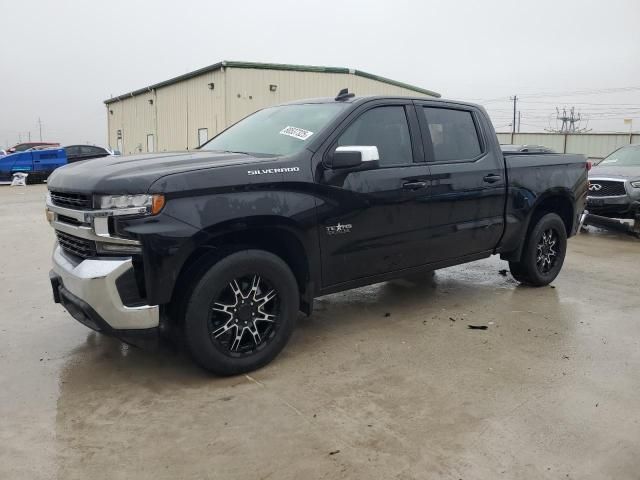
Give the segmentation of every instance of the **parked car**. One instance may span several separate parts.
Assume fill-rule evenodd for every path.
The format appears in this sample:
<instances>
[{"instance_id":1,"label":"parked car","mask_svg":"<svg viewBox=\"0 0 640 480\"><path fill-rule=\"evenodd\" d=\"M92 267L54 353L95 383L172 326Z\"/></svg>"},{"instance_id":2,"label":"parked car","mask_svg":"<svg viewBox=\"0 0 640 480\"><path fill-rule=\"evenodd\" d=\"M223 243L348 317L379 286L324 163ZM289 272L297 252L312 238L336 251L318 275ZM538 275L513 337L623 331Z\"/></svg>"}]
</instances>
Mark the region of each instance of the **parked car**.
<instances>
[{"instance_id":1,"label":"parked car","mask_svg":"<svg viewBox=\"0 0 640 480\"><path fill-rule=\"evenodd\" d=\"M26 151L35 147L55 148L60 147L60 143L46 142L24 142L15 145L6 150L8 154L19 152Z\"/></svg>"},{"instance_id":2,"label":"parked car","mask_svg":"<svg viewBox=\"0 0 640 480\"><path fill-rule=\"evenodd\" d=\"M630 145L617 149L598 164L592 168L589 174L589 190L587 202L587 209L593 214L614 218L633 219L640 211L640 144Z\"/></svg>"},{"instance_id":3,"label":"parked car","mask_svg":"<svg viewBox=\"0 0 640 480\"><path fill-rule=\"evenodd\" d=\"M68 165L53 172L48 184L47 215L57 237L50 277L55 301L61 303L75 319L95 330L126 339L183 329L186 346L197 363L214 373L227 375L253 370L271 361L286 345L300 310L311 315L314 297L501 254L517 281L534 286L547 285L561 272L569 236L575 235L587 196L587 163L584 155L503 154L485 109L469 103L420 98L388 97L354 98L344 90L335 98L301 101L262 109L224 131L196 151L137 155L116 159L109 157Z\"/></svg>"},{"instance_id":4,"label":"parked car","mask_svg":"<svg viewBox=\"0 0 640 480\"><path fill-rule=\"evenodd\" d=\"M555 151L547 147L539 145L519 145L501 144L500 147L503 152L516 153L556 153Z\"/></svg>"},{"instance_id":5,"label":"parked car","mask_svg":"<svg viewBox=\"0 0 640 480\"><path fill-rule=\"evenodd\" d=\"M43 149L39 146L4 156L0 156L0 181L4 182L11 181L13 174L19 172L28 173L27 183L31 184L45 181L54 170L61 166L66 165L67 161L64 149L56 148Z\"/></svg>"},{"instance_id":6,"label":"parked car","mask_svg":"<svg viewBox=\"0 0 640 480\"><path fill-rule=\"evenodd\" d=\"M103 147L88 145L72 145L64 147L67 157L68 163L73 163L79 161L110 156L115 154L111 151Z\"/></svg>"}]
</instances>

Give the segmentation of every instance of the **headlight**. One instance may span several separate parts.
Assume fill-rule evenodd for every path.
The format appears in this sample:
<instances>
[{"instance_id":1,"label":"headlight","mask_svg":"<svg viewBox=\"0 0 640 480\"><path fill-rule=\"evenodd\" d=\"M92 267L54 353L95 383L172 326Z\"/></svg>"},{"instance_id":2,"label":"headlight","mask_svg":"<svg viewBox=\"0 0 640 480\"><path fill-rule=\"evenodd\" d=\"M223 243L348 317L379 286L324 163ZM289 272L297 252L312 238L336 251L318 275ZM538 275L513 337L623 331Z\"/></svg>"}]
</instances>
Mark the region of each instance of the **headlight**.
<instances>
[{"instance_id":1,"label":"headlight","mask_svg":"<svg viewBox=\"0 0 640 480\"><path fill-rule=\"evenodd\" d=\"M164 195L158 194L151 195L147 194L135 194L131 195L107 195L97 197L97 207L103 210L112 210L114 215L149 214L154 215L160 212L164 206L165 202Z\"/></svg>"},{"instance_id":2,"label":"headlight","mask_svg":"<svg viewBox=\"0 0 640 480\"><path fill-rule=\"evenodd\" d=\"M631 182L631 186L636 188L640 188L640 180L638 181L633 181Z\"/></svg>"}]
</instances>

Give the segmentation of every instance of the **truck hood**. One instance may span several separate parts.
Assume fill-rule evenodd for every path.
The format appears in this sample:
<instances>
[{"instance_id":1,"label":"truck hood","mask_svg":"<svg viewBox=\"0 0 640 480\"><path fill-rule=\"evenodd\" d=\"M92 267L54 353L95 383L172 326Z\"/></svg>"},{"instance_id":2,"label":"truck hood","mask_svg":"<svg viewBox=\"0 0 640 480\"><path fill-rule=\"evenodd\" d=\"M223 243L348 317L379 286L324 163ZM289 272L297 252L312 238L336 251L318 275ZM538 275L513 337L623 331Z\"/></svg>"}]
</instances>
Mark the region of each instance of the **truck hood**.
<instances>
[{"instance_id":1,"label":"truck hood","mask_svg":"<svg viewBox=\"0 0 640 480\"><path fill-rule=\"evenodd\" d=\"M605 165L603 166L595 166L589 173L589 178L595 178L606 177L617 178L632 179L640 176L640 166L632 166L618 167Z\"/></svg>"},{"instance_id":2,"label":"truck hood","mask_svg":"<svg viewBox=\"0 0 640 480\"><path fill-rule=\"evenodd\" d=\"M274 158L257 158L249 155L237 153L225 153L199 150L191 152L174 152L120 156L111 156L69 164L54 171L47 182L50 190L84 193L114 194L125 193L146 193L154 182L167 175L215 168L260 163Z\"/></svg>"}]
</instances>

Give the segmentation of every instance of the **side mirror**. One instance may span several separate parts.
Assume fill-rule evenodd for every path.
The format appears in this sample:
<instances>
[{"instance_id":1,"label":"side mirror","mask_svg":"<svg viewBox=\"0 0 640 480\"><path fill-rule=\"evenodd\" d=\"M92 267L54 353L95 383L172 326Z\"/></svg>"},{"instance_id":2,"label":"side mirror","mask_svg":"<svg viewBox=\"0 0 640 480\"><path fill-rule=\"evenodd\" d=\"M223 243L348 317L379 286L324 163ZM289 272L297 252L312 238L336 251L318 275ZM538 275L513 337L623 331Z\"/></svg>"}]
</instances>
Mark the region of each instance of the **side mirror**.
<instances>
[{"instance_id":1,"label":"side mirror","mask_svg":"<svg viewBox=\"0 0 640 480\"><path fill-rule=\"evenodd\" d=\"M379 153L376 146L341 146L336 148L336 149L329 158L329 167L333 169L341 169L361 167L374 168L378 166L379 157Z\"/></svg>"}]
</instances>

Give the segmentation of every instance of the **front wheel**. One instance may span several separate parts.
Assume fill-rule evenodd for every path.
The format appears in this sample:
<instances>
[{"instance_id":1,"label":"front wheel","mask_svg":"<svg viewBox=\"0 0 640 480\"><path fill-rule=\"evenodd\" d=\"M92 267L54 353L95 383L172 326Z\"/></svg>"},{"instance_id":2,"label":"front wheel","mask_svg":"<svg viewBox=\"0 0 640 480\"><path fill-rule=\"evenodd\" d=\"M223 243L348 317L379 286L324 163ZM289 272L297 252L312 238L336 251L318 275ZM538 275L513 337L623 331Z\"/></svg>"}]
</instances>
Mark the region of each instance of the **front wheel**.
<instances>
[{"instance_id":1,"label":"front wheel","mask_svg":"<svg viewBox=\"0 0 640 480\"><path fill-rule=\"evenodd\" d=\"M510 271L515 279L524 284L535 286L544 286L552 282L560 272L565 258L567 245L567 235L564 223L556 213L548 213L538 219L525 240L525 244L520 261L516 262L509 262Z\"/></svg>"},{"instance_id":2,"label":"front wheel","mask_svg":"<svg viewBox=\"0 0 640 480\"><path fill-rule=\"evenodd\" d=\"M254 370L270 362L285 346L294 328L299 306L299 295L297 282L291 270L283 260L269 252L258 250L246 250L229 255L213 265L196 284L187 303L185 315L185 342L195 361L204 368L218 375L233 375Z\"/></svg>"}]
</instances>

